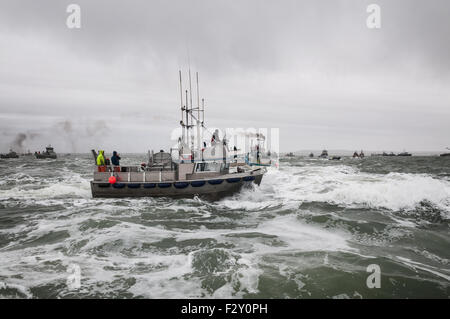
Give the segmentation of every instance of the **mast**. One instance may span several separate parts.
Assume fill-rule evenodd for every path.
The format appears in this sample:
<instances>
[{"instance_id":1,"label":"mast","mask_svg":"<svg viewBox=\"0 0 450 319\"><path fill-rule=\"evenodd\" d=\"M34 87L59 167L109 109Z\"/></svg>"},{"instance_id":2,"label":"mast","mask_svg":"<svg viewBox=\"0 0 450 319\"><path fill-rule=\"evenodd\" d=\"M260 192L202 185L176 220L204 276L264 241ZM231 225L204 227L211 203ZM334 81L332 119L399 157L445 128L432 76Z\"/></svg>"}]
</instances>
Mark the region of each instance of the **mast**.
<instances>
[{"instance_id":1,"label":"mast","mask_svg":"<svg viewBox=\"0 0 450 319\"><path fill-rule=\"evenodd\" d=\"M201 149L201 145L200 126L200 104L199 91L199 87L198 72L196 72L197 91L197 122L196 120L197 128L197 149L200 154Z\"/></svg>"},{"instance_id":2,"label":"mast","mask_svg":"<svg viewBox=\"0 0 450 319\"><path fill-rule=\"evenodd\" d=\"M190 66L189 68L189 87L190 103L190 108L189 110L191 118L191 127L193 124L193 116L192 112L193 107L192 100L192 90L191 79L191 75ZM190 143L191 141L193 145L193 141L189 140Z\"/></svg>"},{"instance_id":3,"label":"mast","mask_svg":"<svg viewBox=\"0 0 450 319\"><path fill-rule=\"evenodd\" d=\"M188 112L189 114L188 103L188 90L186 90L186 111L185 109L186 117L186 125L185 123L186 129L186 141L185 141L187 146L189 147L189 117Z\"/></svg>"},{"instance_id":4,"label":"mast","mask_svg":"<svg viewBox=\"0 0 450 319\"><path fill-rule=\"evenodd\" d=\"M181 70L179 70L180 88L180 97L181 115L181 119L180 123L182 127L182 140L184 143L185 139L186 128L183 121L183 115L184 110L183 101L182 81L182 79Z\"/></svg>"},{"instance_id":5,"label":"mast","mask_svg":"<svg viewBox=\"0 0 450 319\"><path fill-rule=\"evenodd\" d=\"M199 76L197 71L196 76L197 105L194 109L193 105L192 82L191 72L189 67L188 75L189 79L189 88L185 90L185 96L183 101L183 91L181 70L179 71L180 87L180 96L181 118L180 124L182 127L182 142L193 152L197 151L197 157L200 154L202 146L204 122L205 117L204 116L205 100L201 99L202 102L200 106ZM196 138L193 130L195 125L197 127L196 134ZM195 116L194 111L198 111ZM195 150L195 144L197 144L197 148Z\"/></svg>"}]
</instances>

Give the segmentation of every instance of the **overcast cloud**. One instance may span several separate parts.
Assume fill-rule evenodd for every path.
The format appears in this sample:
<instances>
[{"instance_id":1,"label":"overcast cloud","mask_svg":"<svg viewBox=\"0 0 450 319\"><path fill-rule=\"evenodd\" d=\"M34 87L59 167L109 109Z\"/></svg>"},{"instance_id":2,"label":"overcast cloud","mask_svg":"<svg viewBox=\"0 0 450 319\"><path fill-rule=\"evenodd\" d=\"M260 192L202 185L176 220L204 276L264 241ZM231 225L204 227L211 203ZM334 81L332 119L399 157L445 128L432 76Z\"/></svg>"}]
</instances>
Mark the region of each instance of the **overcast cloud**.
<instances>
[{"instance_id":1,"label":"overcast cloud","mask_svg":"<svg viewBox=\"0 0 450 319\"><path fill-rule=\"evenodd\" d=\"M170 132L178 126L179 108L178 69L187 70L189 57L192 71L199 71L201 93L207 102L206 121L209 127L280 127L281 150L320 149L439 151L450 145L450 3L446 0L423 1L401 0L394 1L322 0L266 0L220 1L214 0L150 1L72 0L34 1L0 0L0 151L5 152L22 132L26 135L21 146L36 151L51 142L61 152L87 152L92 148L116 149L122 152L137 152L170 147ZM66 8L71 2L81 5L81 29L68 29ZM372 2L381 6L381 29L367 29L367 6Z\"/></svg>"}]
</instances>

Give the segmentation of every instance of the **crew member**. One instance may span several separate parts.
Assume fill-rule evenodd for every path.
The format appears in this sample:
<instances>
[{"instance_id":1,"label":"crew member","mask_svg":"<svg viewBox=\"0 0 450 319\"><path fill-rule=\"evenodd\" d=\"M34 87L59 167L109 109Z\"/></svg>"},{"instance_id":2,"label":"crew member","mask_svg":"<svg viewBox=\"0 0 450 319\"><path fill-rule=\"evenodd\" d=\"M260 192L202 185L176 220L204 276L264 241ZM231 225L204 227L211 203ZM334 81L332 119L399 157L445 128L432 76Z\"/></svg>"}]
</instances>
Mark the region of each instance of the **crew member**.
<instances>
[{"instance_id":1,"label":"crew member","mask_svg":"<svg viewBox=\"0 0 450 319\"><path fill-rule=\"evenodd\" d=\"M113 156L111 157L111 161L112 165L119 166L120 166L120 159L121 159L117 152L118 151L113 151Z\"/></svg>"},{"instance_id":2,"label":"crew member","mask_svg":"<svg viewBox=\"0 0 450 319\"><path fill-rule=\"evenodd\" d=\"M99 150L97 158L97 164L99 173L100 172L106 172L106 164L104 156L104 152L103 150Z\"/></svg>"}]
</instances>

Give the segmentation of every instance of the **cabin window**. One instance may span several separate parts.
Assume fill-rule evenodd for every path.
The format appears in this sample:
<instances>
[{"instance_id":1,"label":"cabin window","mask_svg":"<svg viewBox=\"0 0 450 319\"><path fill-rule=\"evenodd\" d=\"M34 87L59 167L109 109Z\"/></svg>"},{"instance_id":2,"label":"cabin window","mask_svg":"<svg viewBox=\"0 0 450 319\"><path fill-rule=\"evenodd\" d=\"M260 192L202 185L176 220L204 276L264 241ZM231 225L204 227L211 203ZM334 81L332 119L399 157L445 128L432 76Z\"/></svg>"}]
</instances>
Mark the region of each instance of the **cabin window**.
<instances>
[{"instance_id":1,"label":"cabin window","mask_svg":"<svg viewBox=\"0 0 450 319\"><path fill-rule=\"evenodd\" d=\"M196 172L220 172L223 168L224 163L198 163L196 167Z\"/></svg>"}]
</instances>

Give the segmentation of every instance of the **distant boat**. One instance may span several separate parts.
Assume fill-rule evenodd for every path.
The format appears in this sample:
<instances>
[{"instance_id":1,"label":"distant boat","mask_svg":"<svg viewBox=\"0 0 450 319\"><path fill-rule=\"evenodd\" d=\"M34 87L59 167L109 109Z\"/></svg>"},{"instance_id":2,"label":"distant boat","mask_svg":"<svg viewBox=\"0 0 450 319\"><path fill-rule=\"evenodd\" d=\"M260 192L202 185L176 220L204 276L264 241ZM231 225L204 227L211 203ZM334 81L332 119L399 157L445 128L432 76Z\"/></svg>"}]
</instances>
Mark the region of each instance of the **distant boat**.
<instances>
[{"instance_id":1,"label":"distant boat","mask_svg":"<svg viewBox=\"0 0 450 319\"><path fill-rule=\"evenodd\" d=\"M382 156L397 156L392 152L389 153L389 154L385 152L384 153L383 151Z\"/></svg>"},{"instance_id":2,"label":"distant boat","mask_svg":"<svg viewBox=\"0 0 450 319\"><path fill-rule=\"evenodd\" d=\"M397 155L398 156L412 156L412 154L407 152L402 152Z\"/></svg>"},{"instance_id":3,"label":"distant boat","mask_svg":"<svg viewBox=\"0 0 450 319\"><path fill-rule=\"evenodd\" d=\"M320 156L319 154L319 158L328 158L328 154L327 150L323 150L321 154Z\"/></svg>"},{"instance_id":4,"label":"distant boat","mask_svg":"<svg viewBox=\"0 0 450 319\"><path fill-rule=\"evenodd\" d=\"M313 158L314 156L313 152L312 154L311 152L309 155L310 158Z\"/></svg>"},{"instance_id":5,"label":"distant boat","mask_svg":"<svg viewBox=\"0 0 450 319\"><path fill-rule=\"evenodd\" d=\"M289 157L294 157L295 156L294 153L290 152L291 153L287 153L286 156Z\"/></svg>"},{"instance_id":6,"label":"distant boat","mask_svg":"<svg viewBox=\"0 0 450 319\"><path fill-rule=\"evenodd\" d=\"M442 157L446 157L450 156L450 153L443 153L439 155ZM450 148L446 148L449 150L450 150Z\"/></svg>"},{"instance_id":7,"label":"distant boat","mask_svg":"<svg viewBox=\"0 0 450 319\"><path fill-rule=\"evenodd\" d=\"M39 159L55 159L57 158L57 154L54 152L54 148L50 145L46 147L46 151L45 151L41 153L35 153L36 158Z\"/></svg>"},{"instance_id":8,"label":"distant boat","mask_svg":"<svg viewBox=\"0 0 450 319\"><path fill-rule=\"evenodd\" d=\"M19 155L14 151L10 149L9 153L5 154L0 154L0 158L4 159L15 158L19 158Z\"/></svg>"}]
</instances>

